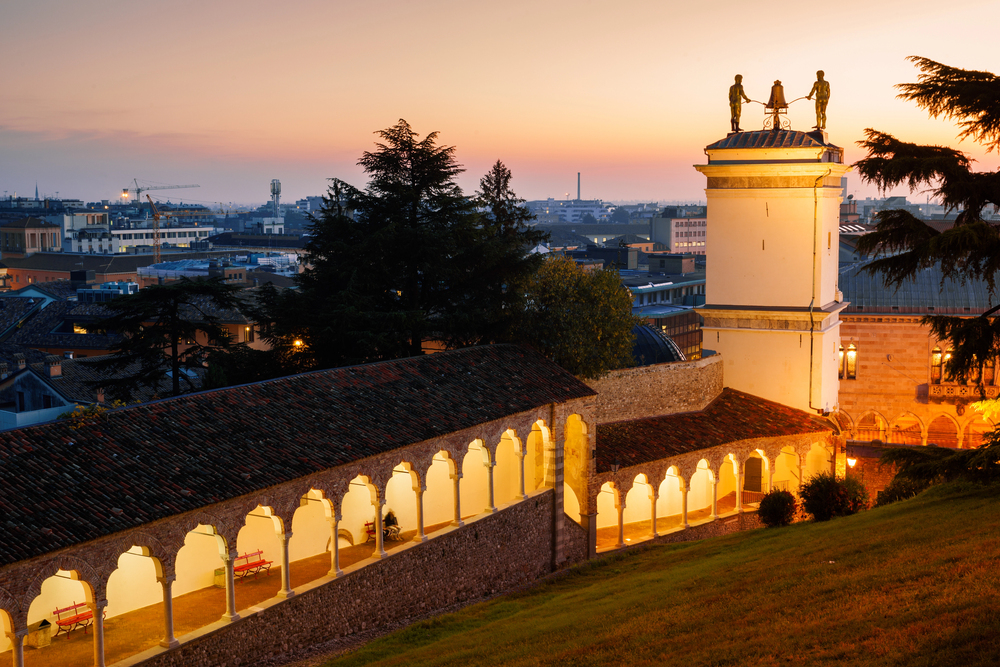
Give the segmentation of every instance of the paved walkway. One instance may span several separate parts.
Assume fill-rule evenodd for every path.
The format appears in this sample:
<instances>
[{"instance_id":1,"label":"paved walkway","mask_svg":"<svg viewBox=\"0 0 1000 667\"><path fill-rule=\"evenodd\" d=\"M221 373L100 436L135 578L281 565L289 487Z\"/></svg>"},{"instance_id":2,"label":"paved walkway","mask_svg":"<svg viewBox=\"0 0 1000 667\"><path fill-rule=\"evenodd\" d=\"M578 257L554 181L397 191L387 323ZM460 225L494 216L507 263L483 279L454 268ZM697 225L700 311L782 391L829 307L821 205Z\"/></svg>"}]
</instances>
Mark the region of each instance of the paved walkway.
<instances>
[{"instance_id":1,"label":"paved walkway","mask_svg":"<svg viewBox=\"0 0 1000 667\"><path fill-rule=\"evenodd\" d=\"M651 524L649 520L624 524L624 538L626 544L634 544L651 539ZM618 540L618 527L613 525L597 529L597 546L598 551L616 548ZM676 514L663 517L657 517L657 531L661 534L681 526L681 514ZM718 499L717 503L719 515L735 509L735 491ZM688 523L709 518L711 514L711 507L688 512Z\"/></svg>"},{"instance_id":2,"label":"paved walkway","mask_svg":"<svg viewBox=\"0 0 1000 667\"><path fill-rule=\"evenodd\" d=\"M157 646L163 637L165 625L162 604L156 604L113 617L105 620L105 662L109 665ZM25 667L91 667L93 663L93 633L79 630L53 638L51 645L40 649L25 647ZM173 597L175 636L179 637L219 620L225 611L225 589L211 587ZM269 574L237 580L235 588L237 610L244 610L277 596L281 581L281 567L273 565ZM292 589L328 575L331 564L330 552L290 563ZM374 550L374 540L362 545L340 548L340 566L344 568L370 557ZM384 547L390 552L404 545L416 535L415 531L402 532L400 541L386 541ZM0 653L0 665L12 664L11 651ZM451 524L442 523L424 529L428 535Z\"/></svg>"}]
</instances>

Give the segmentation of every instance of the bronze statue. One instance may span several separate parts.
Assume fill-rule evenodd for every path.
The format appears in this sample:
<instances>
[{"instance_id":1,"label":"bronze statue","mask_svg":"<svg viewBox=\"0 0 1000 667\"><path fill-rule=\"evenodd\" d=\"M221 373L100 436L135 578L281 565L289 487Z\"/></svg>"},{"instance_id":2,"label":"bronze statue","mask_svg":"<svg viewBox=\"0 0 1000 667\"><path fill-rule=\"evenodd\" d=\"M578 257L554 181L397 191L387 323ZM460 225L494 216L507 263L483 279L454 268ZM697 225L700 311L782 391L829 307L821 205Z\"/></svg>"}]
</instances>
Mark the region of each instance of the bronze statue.
<instances>
[{"instance_id":1,"label":"bronze statue","mask_svg":"<svg viewBox=\"0 0 1000 667\"><path fill-rule=\"evenodd\" d=\"M741 114L741 107L742 101L751 102L750 98L746 96L742 84L742 75L735 75L735 84L729 88L729 101L731 112L731 123L733 132L742 132L739 126L739 122Z\"/></svg>"},{"instance_id":2,"label":"bronze statue","mask_svg":"<svg viewBox=\"0 0 1000 667\"><path fill-rule=\"evenodd\" d=\"M816 125L816 129L826 129L826 110L830 95L830 83L824 80L824 72L821 70L817 72L817 79L806 98L811 100L815 93L816 99L815 105L817 121Z\"/></svg>"}]
</instances>

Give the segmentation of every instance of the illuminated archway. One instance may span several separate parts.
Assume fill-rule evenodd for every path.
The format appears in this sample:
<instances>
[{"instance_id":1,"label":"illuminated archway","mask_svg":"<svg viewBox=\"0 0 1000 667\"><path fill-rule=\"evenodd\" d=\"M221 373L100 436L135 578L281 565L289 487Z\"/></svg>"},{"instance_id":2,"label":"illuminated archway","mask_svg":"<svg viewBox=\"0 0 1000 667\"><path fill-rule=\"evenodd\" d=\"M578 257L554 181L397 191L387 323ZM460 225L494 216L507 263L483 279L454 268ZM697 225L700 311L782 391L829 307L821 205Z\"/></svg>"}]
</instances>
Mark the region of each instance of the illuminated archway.
<instances>
[{"instance_id":1,"label":"illuminated archway","mask_svg":"<svg viewBox=\"0 0 1000 667\"><path fill-rule=\"evenodd\" d=\"M484 512L493 511L494 508L490 501L491 469L491 459L489 451L481 439L476 439L471 442L462 463L462 476L460 485L461 501L461 510L463 518L474 516Z\"/></svg>"},{"instance_id":2,"label":"illuminated archway","mask_svg":"<svg viewBox=\"0 0 1000 667\"><path fill-rule=\"evenodd\" d=\"M696 470L689 483L688 502L688 520L708 518L715 516L715 477L711 470L707 461L703 459L698 462Z\"/></svg>"},{"instance_id":3,"label":"illuminated archway","mask_svg":"<svg viewBox=\"0 0 1000 667\"><path fill-rule=\"evenodd\" d=\"M532 429L526 441L525 468L525 484L526 492L530 492L546 486L546 453L550 439L550 431L540 419L532 425Z\"/></svg>"},{"instance_id":4,"label":"illuminated archway","mask_svg":"<svg viewBox=\"0 0 1000 667\"><path fill-rule=\"evenodd\" d=\"M659 533L683 526L684 494L685 484L676 466L670 466L659 486L657 505L657 527Z\"/></svg>"},{"instance_id":5,"label":"illuminated archway","mask_svg":"<svg viewBox=\"0 0 1000 667\"><path fill-rule=\"evenodd\" d=\"M940 447L958 448L958 425L956 421L949 416L942 414L932 420L928 426L927 439L927 444L934 444Z\"/></svg>"},{"instance_id":6,"label":"illuminated archway","mask_svg":"<svg viewBox=\"0 0 1000 667\"><path fill-rule=\"evenodd\" d=\"M875 412L868 412L860 418L855 429L856 440L861 441L877 441L886 442L887 423L884 417Z\"/></svg>"},{"instance_id":7,"label":"illuminated archway","mask_svg":"<svg viewBox=\"0 0 1000 667\"><path fill-rule=\"evenodd\" d=\"M503 434L496 448L494 474L494 502L496 506L501 506L523 498L521 486L521 444L514 430L508 429Z\"/></svg>"},{"instance_id":8,"label":"illuminated archway","mask_svg":"<svg viewBox=\"0 0 1000 667\"><path fill-rule=\"evenodd\" d=\"M776 490L785 490L797 495L801 484L800 458L797 452L791 446L786 446L776 456L774 472L772 483L772 488Z\"/></svg>"},{"instance_id":9,"label":"illuminated archway","mask_svg":"<svg viewBox=\"0 0 1000 667\"><path fill-rule=\"evenodd\" d=\"M888 442L892 444L896 444L916 446L924 444L923 422L913 413L907 412L897 417L893 422L887 434Z\"/></svg>"},{"instance_id":10,"label":"illuminated archway","mask_svg":"<svg viewBox=\"0 0 1000 667\"><path fill-rule=\"evenodd\" d=\"M442 450L435 454L426 475L426 490L423 496L425 524L425 529L429 534L434 531L456 522L456 511L455 484L456 464L446 451Z\"/></svg>"},{"instance_id":11,"label":"illuminated archway","mask_svg":"<svg viewBox=\"0 0 1000 667\"><path fill-rule=\"evenodd\" d=\"M626 495L623 513L623 521L629 534L625 539L629 542L652 535L653 531L652 519L654 491L653 487L648 483L646 475L640 473L633 481L632 487Z\"/></svg>"},{"instance_id":12,"label":"illuminated archway","mask_svg":"<svg viewBox=\"0 0 1000 667\"><path fill-rule=\"evenodd\" d=\"M994 430L995 424L985 419L981 415L977 415L966 424L963 434L963 440L962 447L968 449L977 448L983 445L985 441L985 436Z\"/></svg>"},{"instance_id":13,"label":"illuminated archway","mask_svg":"<svg viewBox=\"0 0 1000 667\"><path fill-rule=\"evenodd\" d=\"M820 443L814 442L807 453L806 458L804 474L805 480L825 472L828 473L833 473L833 453Z\"/></svg>"}]
</instances>

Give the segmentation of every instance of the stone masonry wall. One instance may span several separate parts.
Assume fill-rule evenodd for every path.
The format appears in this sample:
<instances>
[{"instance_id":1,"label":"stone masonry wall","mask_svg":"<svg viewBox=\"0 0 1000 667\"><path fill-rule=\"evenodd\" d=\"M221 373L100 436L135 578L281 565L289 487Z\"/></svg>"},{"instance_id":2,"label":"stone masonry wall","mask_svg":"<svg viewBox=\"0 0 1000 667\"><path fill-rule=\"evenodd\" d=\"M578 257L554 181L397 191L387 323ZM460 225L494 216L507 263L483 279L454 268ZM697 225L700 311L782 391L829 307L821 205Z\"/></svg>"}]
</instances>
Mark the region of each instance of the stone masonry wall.
<instances>
[{"instance_id":1,"label":"stone masonry wall","mask_svg":"<svg viewBox=\"0 0 1000 667\"><path fill-rule=\"evenodd\" d=\"M389 624L533 582L551 571L554 493L546 489L500 511L468 522L467 526L392 554L389 558L348 571L341 578L320 580L316 586L259 611L241 611L247 615L174 649L136 663L147 667L234 667L257 664L261 659L283 654L291 649L350 634L379 625Z\"/></svg>"},{"instance_id":2,"label":"stone masonry wall","mask_svg":"<svg viewBox=\"0 0 1000 667\"><path fill-rule=\"evenodd\" d=\"M667 363L615 371L600 380L587 381L588 385L598 393L595 413L597 424L701 410L719 395L723 388L723 367L721 354L695 361Z\"/></svg>"}]
</instances>

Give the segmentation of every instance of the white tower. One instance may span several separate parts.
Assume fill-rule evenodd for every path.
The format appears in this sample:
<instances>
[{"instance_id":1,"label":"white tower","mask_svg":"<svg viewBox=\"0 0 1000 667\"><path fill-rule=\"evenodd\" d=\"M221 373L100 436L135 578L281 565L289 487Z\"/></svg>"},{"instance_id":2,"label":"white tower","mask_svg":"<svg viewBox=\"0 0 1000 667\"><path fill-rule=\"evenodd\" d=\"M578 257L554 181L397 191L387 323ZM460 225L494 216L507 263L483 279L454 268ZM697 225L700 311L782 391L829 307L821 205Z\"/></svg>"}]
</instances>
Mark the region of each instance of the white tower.
<instances>
[{"instance_id":1,"label":"white tower","mask_svg":"<svg viewBox=\"0 0 1000 667\"><path fill-rule=\"evenodd\" d=\"M838 392L839 312L846 306L837 287L839 252L839 206L841 199L841 177L851 168L843 164L843 149L828 143L825 131L807 133L781 129L735 133L706 147L708 164L694 166L707 177L707 245L713 249L707 263L706 306L697 310L704 318L704 347L723 354L725 385L811 413L835 410Z\"/></svg>"},{"instance_id":2,"label":"white tower","mask_svg":"<svg viewBox=\"0 0 1000 667\"><path fill-rule=\"evenodd\" d=\"M270 189L272 197L273 209L273 218L280 218L279 203L280 200L281 186L279 179L272 179Z\"/></svg>"}]
</instances>

